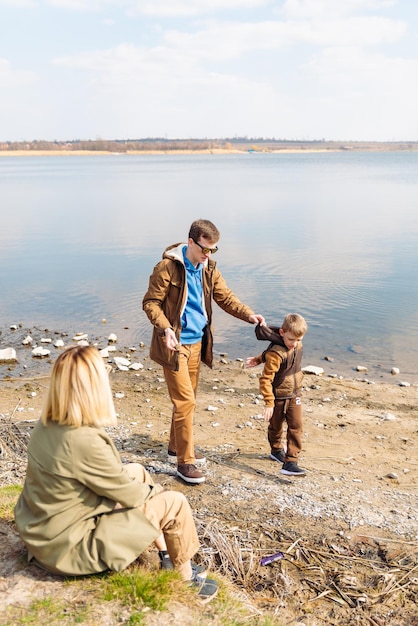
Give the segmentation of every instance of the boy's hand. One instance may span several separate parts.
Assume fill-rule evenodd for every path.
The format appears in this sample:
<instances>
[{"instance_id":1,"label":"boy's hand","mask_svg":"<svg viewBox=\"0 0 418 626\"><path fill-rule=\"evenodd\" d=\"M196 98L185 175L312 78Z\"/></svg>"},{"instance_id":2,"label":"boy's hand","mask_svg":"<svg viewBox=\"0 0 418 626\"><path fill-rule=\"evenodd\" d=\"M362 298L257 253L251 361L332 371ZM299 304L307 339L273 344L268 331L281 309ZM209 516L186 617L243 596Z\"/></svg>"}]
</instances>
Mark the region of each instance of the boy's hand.
<instances>
[{"instance_id":1,"label":"boy's hand","mask_svg":"<svg viewBox=\"0 0 418 626\"><path fill-rule=\"evenodd\" d=\"M251 368L256 366L259 364L257 358L255 357L248 357L246 360L245 364L246 368Z\"/></svg>"},{"instance_id":2,"label":"boy's hand","mask_svg":"<svg viewBox=\"0 0 418 626\"><path fill-rule=\"evenodd\" d=\"M271 418L273 414L274 407L265 407L263 411L262 415L265 421L270 421Z\"/></svg>"}]
</instances>

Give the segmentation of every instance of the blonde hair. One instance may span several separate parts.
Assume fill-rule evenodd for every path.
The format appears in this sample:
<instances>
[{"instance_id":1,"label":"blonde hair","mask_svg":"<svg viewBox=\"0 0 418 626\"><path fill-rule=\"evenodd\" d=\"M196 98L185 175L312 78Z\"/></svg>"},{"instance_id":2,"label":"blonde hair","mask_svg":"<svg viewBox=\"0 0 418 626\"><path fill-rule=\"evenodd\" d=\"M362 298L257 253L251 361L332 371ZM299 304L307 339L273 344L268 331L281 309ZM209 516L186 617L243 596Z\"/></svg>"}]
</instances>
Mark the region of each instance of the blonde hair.
<instances>
[{"instance_id":1,"label":"blonde hair","mask_svg":"<svg viewBox=\"0 0 418 626\"><path fill-rule=\"evenodd\" d=\"M297 314L288 314L284 319L281 327L284 332L290 332L296 337L301 337L305 335L307 331L307 324L305 319L301 315Z\"/></svg>"},{"instance_id":2,"label":"blonde hair","mask_svg":"<svg viewBox=\"0 0 418 626\"><path fill-rule=\"evenodd\" d=\"M97 426L116 425L116 417L112 395L107 372L102 358L97 349L91 346L74 346L65 350L57 359L53 367L48 392L41 416L43 424L47 425L50 420L61 425L79 427L83 425Z\"/></svg>"}]
</instances>

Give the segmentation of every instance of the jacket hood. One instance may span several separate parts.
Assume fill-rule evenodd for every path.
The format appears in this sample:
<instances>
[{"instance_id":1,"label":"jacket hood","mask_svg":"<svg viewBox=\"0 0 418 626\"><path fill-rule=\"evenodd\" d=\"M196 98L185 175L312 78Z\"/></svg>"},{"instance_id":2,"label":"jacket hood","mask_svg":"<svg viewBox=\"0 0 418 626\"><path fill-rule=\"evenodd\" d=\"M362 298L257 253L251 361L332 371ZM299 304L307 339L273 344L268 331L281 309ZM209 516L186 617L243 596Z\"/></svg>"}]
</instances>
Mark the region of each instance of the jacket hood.
<instances>
[{"instance_id":1,"label":"jacket hood","mask_svg":"<svg viewBox=\"0 0 418 626\"><path fill-rule=\"evenodd\" d=\"M283 340L279 332L280 327L276 327L264 325L262 326L258 324L255 329L255 333L258 340L262 340L267 341L278 344L283 345Z\"/></svg>"},{"instance_id":2,"label":"jacket hood","mask_svg":"<svg viewBox=\"0 0 418 626\"><path fill-rule=\"evenodd\" d=\"M162 258L169 258L184 264L183 255L183 247L188 244L180 242L169 246L164 250Z\"/></svg>"}]
</instances>

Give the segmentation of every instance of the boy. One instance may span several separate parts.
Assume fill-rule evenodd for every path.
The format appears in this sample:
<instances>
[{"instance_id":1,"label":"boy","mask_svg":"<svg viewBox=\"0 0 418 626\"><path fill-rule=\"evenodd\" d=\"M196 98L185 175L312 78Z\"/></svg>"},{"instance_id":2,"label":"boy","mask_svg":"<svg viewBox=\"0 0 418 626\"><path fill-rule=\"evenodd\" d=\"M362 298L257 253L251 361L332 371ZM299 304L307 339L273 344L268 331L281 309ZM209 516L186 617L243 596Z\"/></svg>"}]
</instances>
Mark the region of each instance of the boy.
<instances>
[{"instance_id":1,"label":"boy","mask_svg":"<svg viewBox=\"0 0 418 626\"><path fill-rule=\"evenodd\" d=\"M269 347L260 355L256 357L249 357L246 361L246 366L252 368L264 362L264 368L259 381L260 390L266 404L263 413L264 420L269 421L268 432L268 438L271 448L270 459L283 463L281 474L296 476L304 476L307 472L298 466L298 457L302 447L303 424L302 419L302 407L300 394L302 385L303 374L301 370L302 348L302 339L307 330L307 324L304 318L298 314L289 314L285 318L280 328L257 325L255 331L258 339L271 341ZM283 424L287 421L287 447L286 452L282 446Z\"/></svg>"}]
</instances>

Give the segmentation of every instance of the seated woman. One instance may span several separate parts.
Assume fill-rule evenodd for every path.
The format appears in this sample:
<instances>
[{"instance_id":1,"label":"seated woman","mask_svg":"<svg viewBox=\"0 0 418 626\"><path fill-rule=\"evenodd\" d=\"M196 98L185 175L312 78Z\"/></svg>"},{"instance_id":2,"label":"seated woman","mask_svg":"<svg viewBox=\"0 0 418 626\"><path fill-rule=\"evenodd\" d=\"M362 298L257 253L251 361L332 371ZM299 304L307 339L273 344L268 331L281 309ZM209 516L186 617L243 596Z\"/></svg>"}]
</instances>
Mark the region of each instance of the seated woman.
<instances>
[{"instance_id":1,"label":"seated woman","mask_svg":"<svg viewBox=\"0 0 418 626\"><path fill-rule=\"evenodd\" d=\"M41 417L32 434L28 448L28 464L24 487L15 508L15 518L19 534L29 550L28 558L52 573L67 576L89 575L109 570L122 571L154 542L159 551L162 566L174 567L183 579L195 585L201 602L207 602L217 594L217 582L205 578L204 568L192 565L191 558L198 550L199 543L190 507L184 495L174 491L165 491L161 485L157 484L140 464L123 465L114 444L102 427L117 424L110 385L104 362L97 349L91 346L75 346L67 349L60 355L53 366L48 393Z\"/></svg>"}]
</instances>

